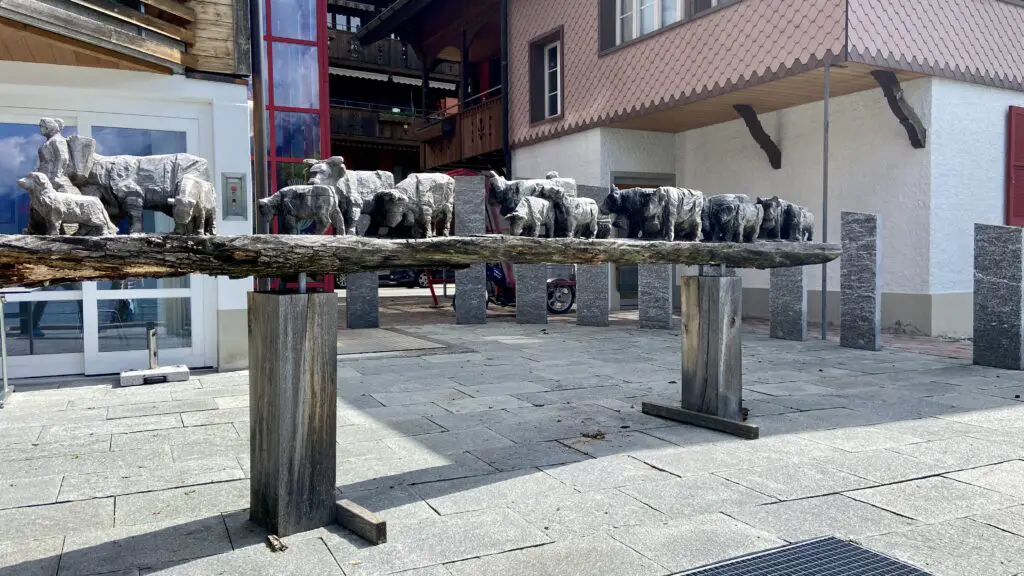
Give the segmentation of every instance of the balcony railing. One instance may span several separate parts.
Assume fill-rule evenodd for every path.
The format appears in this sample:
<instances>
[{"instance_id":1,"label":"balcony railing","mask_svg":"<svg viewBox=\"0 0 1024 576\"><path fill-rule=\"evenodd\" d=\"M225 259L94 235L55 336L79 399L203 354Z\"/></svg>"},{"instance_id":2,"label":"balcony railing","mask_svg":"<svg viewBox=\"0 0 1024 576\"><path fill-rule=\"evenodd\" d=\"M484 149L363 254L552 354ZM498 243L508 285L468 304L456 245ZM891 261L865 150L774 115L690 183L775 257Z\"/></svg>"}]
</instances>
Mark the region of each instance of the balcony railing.
<instances>
[{"instance_id":1,"label":"balcony railing","mask_svg":"<svg viewBox=\"0 0 1024 576\"><path fill-rule=\"evenodd\" d=\"M422 64L413 50L409 48L400 40L388 38L374 43L368 46L363 46L352 40L354 33L342 30L332 30L329 57L334 64L353 64L371 68L401 71L421 71ZM457 78L459 74L459 64L446 62L440 64L433 73Z\"/></svg>"},{"instance_id":2,"label":"balcony railing","mask_svg":"<svg viewBox=\"0 0 1024 576\"><path fill-rule=\"evenodd\" d=\"M463 108L452 107L417 120L414 131L415 139L422 141L421 154L424 169L429 169L439 166L460 163L478 156L499 150L503 148L502 103L503 96L499 87L464 102Z\"/></svg>"},{"instance_id":3,"label":"balcony railing","mask_svg":"<svg viewBox=\"0 0 1024 576\"><path fill-rule=\"evenodd\" d=\"M407 145L416 145L412 126L413 112L410 108L392 107L367 103L352 102L345 105L340 101L331 100L331 136L345 136L357 138L368 138L386 140Z\"/></svg>"}]
</instances>

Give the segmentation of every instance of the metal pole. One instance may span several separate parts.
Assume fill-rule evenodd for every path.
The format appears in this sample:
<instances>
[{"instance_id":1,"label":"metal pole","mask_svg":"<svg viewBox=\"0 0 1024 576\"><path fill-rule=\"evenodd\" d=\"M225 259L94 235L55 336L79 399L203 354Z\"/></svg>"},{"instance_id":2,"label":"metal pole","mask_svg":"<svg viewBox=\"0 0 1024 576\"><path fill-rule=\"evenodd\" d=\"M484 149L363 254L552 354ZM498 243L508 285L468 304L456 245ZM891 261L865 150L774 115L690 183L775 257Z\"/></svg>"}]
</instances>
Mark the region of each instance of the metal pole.
<instances>
[{"instance_id":1,"label":"metal pole","mask_svg":"<svg viewBox=\"0 0 1024 576\"><path fill-rule=\"evenodd\" d=\"M4 307L7 301L5 296L0 296L0 361L2 361L3 376L2 385L0 389L0 408L2 408L5 401L8 390L8 377L7 354L5 315Z\"/></svg>"},{"instance_id":2,"label":"metal pole","mask_svg":"<svg viewBox=\"0 0 1024 576\"><path fill-rule=\"evenodd\" d=\"M149 357L149 369L154 370L158 368L157 345L157 334L156 323L150 322L146 324L147 334L147 345Z\"/></svg>"},{"instance_id":3,"label":"metal pole","mask_svg":"<svg viewBox=\"0 0 1024 576\"><path fill-rule=\"evenodd\" d=\"M823 129L823 177L822 200L822 229L821 242L828 242L828 201L829 179L829 146L830 124L829 116L830 96L830 64L826 63L824 69L824 106ZM822 264L821 295L821 340L827 340L828 319L827 306L827 264Z\"/></svg>"},{"instance_id":4,"label":"metal pole","mask_svg":"<svg viewBox=\"0 0 1024 576\"><path fill-rule=\"evenodd\" d=\"M307 291L307 274L303 272L298 275L298 289L300 294L305 294Z\"/></svg>"},{"instance_id":5,"label":"metal pole","mask_svg":"<svg viewBox=\"0 0 1024 576\"><path fill-rule=\"evenodd\" d=\"M253 130L253 196L256 200L269 196L267 170L268 163L265 126L264 72L263 51L262 0L250 0L249 5L249 24L251 68L251 81L253 100L252 120ZM261 216L258 210L254 210L257 225L256 229L259 234L268 234L270 230L270 222ZM270 291L270 278L258 278L258 290Z\"/></svg>"}]
</instances>

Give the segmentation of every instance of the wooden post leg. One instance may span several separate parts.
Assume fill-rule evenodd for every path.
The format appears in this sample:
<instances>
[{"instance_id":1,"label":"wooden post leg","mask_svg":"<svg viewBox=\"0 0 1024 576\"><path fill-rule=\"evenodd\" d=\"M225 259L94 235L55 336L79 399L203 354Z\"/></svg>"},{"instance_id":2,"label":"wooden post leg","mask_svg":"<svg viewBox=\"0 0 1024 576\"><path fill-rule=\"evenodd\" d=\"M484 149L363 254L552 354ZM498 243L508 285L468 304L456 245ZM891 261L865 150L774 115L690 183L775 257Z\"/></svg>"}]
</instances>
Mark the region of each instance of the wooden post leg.
<instances>
[{"instance_id":1,"label":"wooden post leg","mask_svg":"<svg viewBox=\"0 0 1024 576\"><path fill-rule=\"evenodd\" d=\"M743 422L741 413L742 385L741 309L742 281L739 277L721 277L698 276L682 278L681 301L683 319L682 336L681 406L670 406L644 402L642 408L644 413L716 430L751 439L758 438L758 426Z\"/></svg>"},{"instance_id":2,"label":"wooden post leg","mask_svg":"<svg viewBox=\"0 0 1024 576\"><path fill-rule=\"evenodd\" d=\"M337 297L334 293L286 295L250 292L248 301L249 311L251 498L250 519L272 533L282 537L331 524L335 521L337 359Z\"/></svg>"}]
</instances>

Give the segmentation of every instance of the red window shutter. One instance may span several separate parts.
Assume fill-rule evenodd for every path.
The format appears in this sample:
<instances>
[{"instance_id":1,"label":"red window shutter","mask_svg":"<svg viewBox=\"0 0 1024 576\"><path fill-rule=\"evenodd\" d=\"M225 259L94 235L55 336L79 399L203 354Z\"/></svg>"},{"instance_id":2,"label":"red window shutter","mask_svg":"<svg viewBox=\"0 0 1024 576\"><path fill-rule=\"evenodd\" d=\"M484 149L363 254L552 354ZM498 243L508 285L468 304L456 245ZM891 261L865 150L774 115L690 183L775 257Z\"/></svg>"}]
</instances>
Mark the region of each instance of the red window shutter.
<instances>
[{"instance_id":1,"label":"red window shutter","mask_svg":"<svg viewBox=\"0 0 1024 576\"><path fill-rule=\"evenodd\" d=\"M1008 174L1007 174L1006 225L1019 226L1024 226L1024 107L1011 107L1009 114Z\"/></svg>"}]
</instances>

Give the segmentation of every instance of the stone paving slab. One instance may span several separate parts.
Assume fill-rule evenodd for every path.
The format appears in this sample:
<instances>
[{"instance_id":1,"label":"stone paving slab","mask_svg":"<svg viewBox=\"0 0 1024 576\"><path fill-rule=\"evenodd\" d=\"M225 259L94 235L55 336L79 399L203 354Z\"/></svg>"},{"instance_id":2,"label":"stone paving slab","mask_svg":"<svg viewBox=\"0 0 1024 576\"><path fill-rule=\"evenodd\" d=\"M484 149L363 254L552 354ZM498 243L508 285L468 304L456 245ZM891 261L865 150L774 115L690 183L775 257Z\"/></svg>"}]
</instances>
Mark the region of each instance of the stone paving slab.
<instances>
[{"instance_id":1,"label":"stone paving slab","mask_svg":"<svg viewBox=\"0 0 1024 576\"><path fill-rule=\"evenodd\" d=\"M852 453L845 453L822 457L816 459L820 464L858 476L865 478L879 484L888 484L943 474L952 470L950 467L884 449Z\"/></svg>"},{"instance_id":2,"label":"stone paving slab","mask_svg":"<svg viewBox=\"0 0 1024 576\"><path fill-rule=\"evenodd\" d=\"M179 519L189 519L247 508L249 503L249 483L246 479L191 487L185 487L117 497L116 526L128 526Z\"/></svg>"},{"instance_id":3,"label":"stone paving slab","mask_svg":"<svg viewBox=\"0 0 1024 576\"><path fill-rule=\"evenodd\" d=\"M470 453L498 471L507 471L571 463L588 459L587 455L557 442L540 442L536 443L528 443L474 450Z\"/></svg>"},{"instance_id":4,"label":"stone paving slab","mask_svg":"<svg viewBox=\"0 0 1024 576\"><path fill-rule=\"evenodd\" d=\"M638 484L619 488L624 493L673 518L679 518L703 515L718 512L727 512L734 515L735 511L749 508L777 501L773 498L711 474Z\"/></svg>"},{"instance_id":5,"label":"stone paving slab","mask_svg":"<svg viewBox=\"0 0 1024 576\"><path fill-rule=\"evenodd\" d=\"M914 564L936 576L1013 576L1024 570L1024 540L997 528L968 519L958 519L878 536L860 539L860 543L870 548Z\"/></svg>"},{"instance_id":6,"label":"stone paving slab","mask_svg":"<svg viewBox=\"0 0 1024 576\"><path fill-rule=\"evenodd\" d=\"M543 471L567 485L584 492L629 486L643 483L660 482L671 479L672 475L651 466L642 461L626 455L617 455L596 459L590 459L579 462L554 466L542 467Z\"/></svg>"},{"instance_id":7,"label":"stone paving slab","mask_svg":"<svg viewBox=\"0 0 1024 576\"><path fill-rule=\"evenodd\" d=\"M64 476L57 476L25 478L21 479L4 479L0 496L0 509L4 509L53 503L57 501L57 494L61 486Z\"/></svg>"},{"instance_id":8,"label":"stone paving slab","mask_svg":"<svg viewBox=\"0 0 1024 576\"><path fill-rule=\"evenodd\" d=\"M46 538L32 539L27 538L0 542L0 576L54 576L57 572L59 565L64 542L64 536L54 536Z\"/></svg>"},{"instance_id":9,"label":"stone paving slab","mask_svg":"<svg viewBox=\"0 0 1024 576\"><path fill-rule=\"evenodd\" d=\"M942 477L934 477L845 493L849 497L907 517L925 522L934 523L973 515L992 510L1007 508L1021 503L1022 499Z\"/></svg>"},{"instance_id":10,"label":"stone paving slab","mask_svg":"<svg viewBox=\"0 0 1024 576\"><path fill-rule=\"evenodd\" d=\"M1017 460L1008 462L949 474L948 477L958 481L1024 499L1024 461Z\"/></svg>"},{"instance_id":11,"label":"stone paving slab","mask_svg":"<svg viewBox=\"0 0 1024 576\"><path fill-rule=\"evenodd\" d=\"M511 506L512 510L552 538L558 540L584 536L598 532L610 531L614 534L616 530L628 526L646 525L666 521L666 515L615 489L609 489L593 492L583 492L564 497L550 498L540 493L532 500L518 502Z\"/></svg>"},{"instance_id":12,"label":"stone paving slab","mask_svg":"<svg viewBox=\"0 0 1024 576\"><path fill-rule=\"evenodd\" d=\"M875 485L871 481L838 470L815 464L793 464L787 463L763 467L717 472L719 476L780 500L791 500L841 492Z\"/></svg>"},{"instance_id":13,"label":"stone paving slab","mask_svg":"<svg viewBox=\"0 0 1024 576\"><path fill-rule=\"evenodd\" d=\"M918 525L915 521L841 495L824 496L743 508L730 512L731 517L790 542L796 542L829 535L844 539L858 538L902 530Z\"/></svg>"},{"instance_id":14,"label":"stone paving slab","mask_svg":"<svg viewBox=\"0 0 1024 576\"><path fill-rule=\"evenodd\" d=\"M253 547L183 563L173 562L168 565L141 570L140 576L183 576L223 574L245 574L249 576L275 576L344 575L324 541L318 538L293 542L285 552L275 553L264 547Z\"/></svg>"},{"instance_id":15,"label":"stone paving slab","mask_svg":"<svg viewBox=\"0 0 1024 576\"><path fill-rule=\"evenodd\" d=\"M448 565L447 571L454 576L529 576L541 574L556 574L562 576L653 576L665 574L665 569L603 533L587 537L557 542L547 545L478 558Z\"/></svg>"},{"instance_id":16,"label":"stone paving slab","mask_svg":"<svg viewBox=\"0 0 1024 576\"><path fill-rule=\"evenodd\" d=\"M577 492L548 475L542 473L535 469L527 469L490 475L423 484L412 487L412 491L419 497L424 499L434 511L442 515L461 513L496 506L514 507L521 503L527 503L541 496L547 499L569 498L575 496Z\"/></svg>"},{"instance_id":17,"label":"stone paving slab","mask_svg":"<svg viewBox=\"0 0 1024 576\"><path fill-rule=\"evenodd\" d=\"M1024 537L1024 505L995 511L987 512L971 517L973 520L996 527L1011 533Z\"/></svg>"},{"instance_id":18,"label":"stone paving slab","mask_svg":"<svg viewBox=\"0 0 1024 576\"><path fill-rule=\"evenodd\" d=\"M114 498L105 498L74 502L53 504L40 506L0 510L0 542L14 540L22 541L78 532L99 530L112 527L114 520Z\"/></svg>"}]
</instances>

